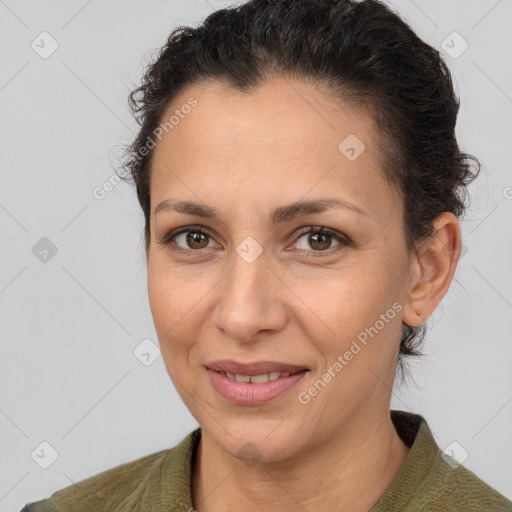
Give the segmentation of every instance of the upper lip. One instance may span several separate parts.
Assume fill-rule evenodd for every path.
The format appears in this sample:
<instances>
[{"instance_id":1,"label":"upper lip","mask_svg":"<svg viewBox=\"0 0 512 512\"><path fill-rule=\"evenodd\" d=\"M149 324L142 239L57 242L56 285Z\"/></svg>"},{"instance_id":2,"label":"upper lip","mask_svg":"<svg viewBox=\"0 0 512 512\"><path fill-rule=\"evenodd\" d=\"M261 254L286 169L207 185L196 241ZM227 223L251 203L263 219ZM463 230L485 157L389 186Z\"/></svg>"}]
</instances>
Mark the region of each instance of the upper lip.
<instances>
[{"instance_id":1,"label":"upper lip","mask_svg":"<svg viewBox=\"0 0 512 512\"><path fill-rule=\"evenodd\" d=\"M233 374L253 376L256 375L260 375L272 372L287 372L292 373L303 370L307 370L308 368L304 366L272 361L259 361L251 363L243 363L232 360L218 360L204 365L208 368L220 372L228 372Z\"/></svg>"}]
</instances>

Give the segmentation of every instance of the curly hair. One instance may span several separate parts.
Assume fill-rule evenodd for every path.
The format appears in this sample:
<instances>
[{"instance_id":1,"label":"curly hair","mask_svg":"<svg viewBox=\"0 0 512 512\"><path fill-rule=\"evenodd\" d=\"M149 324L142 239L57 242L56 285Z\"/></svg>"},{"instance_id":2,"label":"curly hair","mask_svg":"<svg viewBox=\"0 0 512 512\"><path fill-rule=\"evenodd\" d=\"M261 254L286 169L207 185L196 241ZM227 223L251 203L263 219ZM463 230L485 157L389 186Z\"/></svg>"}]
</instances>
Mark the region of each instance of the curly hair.
<instances>
[{"instance_id":1,"label":"curly hair","mask_svg":"<svg viewBox=\"0 0 512 512\"><path fill-rule=\"evenodd\" d=\"M130 93L129 106L140 127L138 135L126 149L123 167L134 184L145 218L145 242L147 255L150 237L150 186L152 146L147 145L153 138L171 101L184 87L202 80L218 80L248 94L270 76L288 76L313 83L341 101L367 112L377 124L381 138L379 145L383 175L403 200L403 228L408 251L416 251L420 243L435 232L432 221L443 212L451 212L460 219L466 208L467 186L480 172L480 163L477 158L460 150L454 133L459 106L448 67L437 50L419 38L403 18L381 0L250 0L242 4L212 12L197 28L182 26L175 29L144 72L141 85ZM405 356L422 356L420 349L426 333L425 325L409 326L404 323L397 361L397 368L403 380Z\"/></svg>"}]
</instances>

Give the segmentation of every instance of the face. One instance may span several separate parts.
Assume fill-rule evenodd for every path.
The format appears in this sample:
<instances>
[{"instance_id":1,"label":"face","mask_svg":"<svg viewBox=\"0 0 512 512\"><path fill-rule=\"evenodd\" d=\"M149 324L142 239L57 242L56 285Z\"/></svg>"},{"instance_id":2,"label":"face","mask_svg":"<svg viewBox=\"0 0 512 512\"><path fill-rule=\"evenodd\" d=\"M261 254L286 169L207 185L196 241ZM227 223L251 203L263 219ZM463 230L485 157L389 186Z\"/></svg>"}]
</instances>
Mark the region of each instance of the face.
<instances>
[{"instance_id":1,"label":"face","mask_svg":"<svg viewBox=\"0 0 512 512\"><path fill-rule=\"evenodd\" d=\"M150 305L166 368L183 401L204 430L226 452L234 456L249 442L256 446L262 460L280 461L367 423L379 410L387 415L402 327L401 307L407 297L410 263L402 228L403 204L381 173L382 163L377 147L379 133L370 116L354 110L309 83L275 77L264 83L256 92L244 94L218 82L204 82L184 89L169 108L166 121L177 109L184 113L155 146L151 180L151 227L148 254L148 284ZM245 383L239 388L225 377L208 369L219 359L247 363L270 361L295 365L305 371L275 380L273 384ZM325 208L286 208L295 202L337 201ZM197 202L204 209L192 208L172 208L179 202ZM247 386L266 387L266 391L251 392ZM197 104L192 108L183 108L193 97Z\"/></svg>"}]
</instances>

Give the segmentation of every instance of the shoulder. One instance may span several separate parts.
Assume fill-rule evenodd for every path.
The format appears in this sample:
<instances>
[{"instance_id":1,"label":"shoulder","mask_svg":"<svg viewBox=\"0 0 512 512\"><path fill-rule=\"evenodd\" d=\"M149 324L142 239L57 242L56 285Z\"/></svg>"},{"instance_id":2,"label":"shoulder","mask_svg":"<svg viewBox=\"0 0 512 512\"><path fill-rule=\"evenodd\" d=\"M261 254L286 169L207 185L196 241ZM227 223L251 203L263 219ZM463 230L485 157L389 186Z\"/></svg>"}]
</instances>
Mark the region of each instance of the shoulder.
<instances>
[{"instance_id":1,"label":"shoulder","mask_svg":"<svg viewBox=\"0 0 512 512\"><path fill-rule=\"evenodd\" d=\"M422 510L423 512L438 511L512 512L512 502L480 478L473 472L445 454L439 452L436 462L422 484L413 501L417 502L419 507L414 507L409 510Z\"/></svg>"},{"instance_id":2,"label":"shoulder","mask_svg":"<svg viewBox=\"0 0 512 512\"><path fill-rule=\"evenodd\" d=\"M512 502L445 451L440 449L427 422L423 416L405 411L392 410L391 417L397 431L403 440L410 448L410 452L396 478L381 499L370 512L393 512L397 511L418 512L512 512Z\"/></svg>"},{"instance_id":3,"label":"shoulder","mask_svg":"<svg viewBox=\"0 0 512 512\"><path fill-rule=\"evenodd\" d=\"M83 511L90 510L97 512L120 510L132 510L137 509L136 503L142 503L147 497L147 493L152 474L159 471L166 459L177 447L163 450L117 466L97 474L53 493L49 498L39 501L26 504L21 512L61 512L65 510Z\"/></svg>"}]
</instances>

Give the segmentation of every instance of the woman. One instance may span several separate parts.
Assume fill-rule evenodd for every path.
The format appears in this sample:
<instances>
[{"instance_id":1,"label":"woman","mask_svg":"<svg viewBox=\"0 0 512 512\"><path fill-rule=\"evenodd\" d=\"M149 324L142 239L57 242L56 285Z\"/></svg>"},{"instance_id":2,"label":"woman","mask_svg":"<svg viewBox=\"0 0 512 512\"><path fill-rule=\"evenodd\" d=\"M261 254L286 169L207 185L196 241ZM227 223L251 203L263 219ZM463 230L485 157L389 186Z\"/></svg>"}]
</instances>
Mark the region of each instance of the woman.
<instances>
[{"instance_id":1,"label":"woman","mask_svg":"<svg viewBox=\"0 0 512 512\"><path fill-rule=\"evenodd\" d=\"M135 184L144 216L150 305L165 365L178 392L200 426L177 446L113 468L53 494L51 498L25 506L25 511L227 511L304 510L397 511L512 510L511 502L439 448L423 416L402 411L390 411L390 398L396 372L402 377L404 357L418 355L426 322L449 289L461 251L460 218L464 212L466 187L479 172L478 159L460 151L454 134L459 105L447 67L438 52L416 36L408 25L385 4L376 0L252 0L240 6L213 12L199 28L176 28L130 100L142 128L129 150L126 166Z\"/></svg>"}]
</instances>

